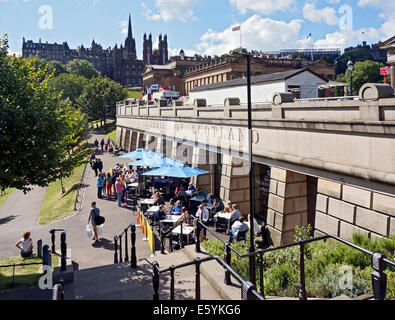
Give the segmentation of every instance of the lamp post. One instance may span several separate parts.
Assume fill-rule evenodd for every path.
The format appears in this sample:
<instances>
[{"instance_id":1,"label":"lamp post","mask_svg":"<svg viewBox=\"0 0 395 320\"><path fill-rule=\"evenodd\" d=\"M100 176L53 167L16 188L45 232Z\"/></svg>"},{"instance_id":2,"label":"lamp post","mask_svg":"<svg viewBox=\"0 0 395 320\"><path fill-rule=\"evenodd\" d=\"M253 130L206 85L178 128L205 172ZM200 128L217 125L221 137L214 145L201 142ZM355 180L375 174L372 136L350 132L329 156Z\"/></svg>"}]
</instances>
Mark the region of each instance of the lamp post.
<instances>
[{"instance_id":1,"label":"lamp post","mask_svg":"<svg viewBox=\"0 0 395 320\"><path fill-rule=\"evenodd\" d=\"M254 237L254 201L253 178L253 165L252 142L252 113L251 90L251 55L240 51L232 51L232 55L237 55L242 56L246 58L247 66L247 102L248 124L248 145L249 153L248 157L249 165L249 195L250 227L250 242L249 253L255 252ZM255 256L249 256L249 279L252 284L256 285L255 262Z\"/></svg>"},{"instance_id":2,"label":"lamp post","mask_svg":"<svg viewBox=\"0 0 395 320\"><path fill-rule=\"evenodd\" d=\"M352 77L352 73L354 69L354 64L350 59L347 64L347 67L349 71L350 84L349 87L349 96L352 96L352 79L353 81Z\"/></svg>"}]
</instances>

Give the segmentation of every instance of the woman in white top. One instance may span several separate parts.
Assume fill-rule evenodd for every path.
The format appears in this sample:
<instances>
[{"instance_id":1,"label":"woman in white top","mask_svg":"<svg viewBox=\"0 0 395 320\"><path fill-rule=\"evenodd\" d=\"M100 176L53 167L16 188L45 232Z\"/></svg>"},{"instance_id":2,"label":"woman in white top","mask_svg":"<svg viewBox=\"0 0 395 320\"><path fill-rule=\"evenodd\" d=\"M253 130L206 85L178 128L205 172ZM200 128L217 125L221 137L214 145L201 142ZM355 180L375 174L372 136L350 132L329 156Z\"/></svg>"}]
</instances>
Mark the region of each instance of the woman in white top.
<instances>
[{"instance_id":1,"label":"woman in white top","mask_svg":"<svg viewBox=\"0 0 395 320\"><path fill-rule=\"evenodd\" d=\"M22 257L30 257L33 253L33 243L31 238L30 237L30 232L26 232L23 234L23 238L18 241L16 245L17 248L20 249L20 253Z\"/></svg>"}]
</instances>

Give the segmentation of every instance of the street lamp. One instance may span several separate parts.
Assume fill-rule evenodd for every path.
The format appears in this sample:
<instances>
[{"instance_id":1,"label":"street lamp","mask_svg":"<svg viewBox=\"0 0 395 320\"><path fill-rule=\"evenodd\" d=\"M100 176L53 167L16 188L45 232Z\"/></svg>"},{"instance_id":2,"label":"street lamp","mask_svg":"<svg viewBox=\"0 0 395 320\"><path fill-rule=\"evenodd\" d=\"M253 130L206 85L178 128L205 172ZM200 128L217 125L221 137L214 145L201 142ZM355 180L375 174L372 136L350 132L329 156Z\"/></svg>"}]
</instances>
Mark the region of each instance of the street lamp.
<instances>
[{"instance_id":1,"label":"street lamp","mask_svg":"<svg viewBox=\"0 0 395 320\"><path fill-rule=\"evenodd\" d=\"M236 50L231 52L231 55L240 56L245 57L247 62L247 101L248 123L248 137L249 159L249 178L250 218L250 242L249 253L255 252L254 237L254 201L253 178L253 166L252 143L252 113L251 90L251 72L250 68L251 64L251 54L242 52L240 47L240 51ZM251 283L255 285L256 284L255 263L255 256L250 255L249 258L249 278Z\"/></svg>"},{"instance_id":2,"label":"street lamp","mask_svg":"<svg viewBox=\"0 0 395 320\"><path fill-rule=\"evenodd\" d=\"M352 96L352 73L354 69L354 64L350 59L347 64L347 67L349 71L350 82L349 89L349 96Z\"/></svg>"}]
</instances>

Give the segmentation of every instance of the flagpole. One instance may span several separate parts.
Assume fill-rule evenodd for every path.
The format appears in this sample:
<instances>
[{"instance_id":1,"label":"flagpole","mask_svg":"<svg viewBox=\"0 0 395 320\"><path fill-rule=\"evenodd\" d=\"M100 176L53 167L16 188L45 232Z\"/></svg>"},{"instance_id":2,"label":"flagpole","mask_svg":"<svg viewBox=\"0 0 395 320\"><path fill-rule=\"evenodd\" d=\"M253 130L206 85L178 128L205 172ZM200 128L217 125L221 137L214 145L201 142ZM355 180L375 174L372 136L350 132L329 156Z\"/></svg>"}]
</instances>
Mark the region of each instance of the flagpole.
<instances>
[{"instance_id":1,"label":"flagpole","mask_svg":"<svg viewBox=\"0 0 395 320\"><path fill-rule=\"evenodd\" d=\"M241 24L240 27L240 47L242 50L242 37Z\"/></svg>"}]
</instances>

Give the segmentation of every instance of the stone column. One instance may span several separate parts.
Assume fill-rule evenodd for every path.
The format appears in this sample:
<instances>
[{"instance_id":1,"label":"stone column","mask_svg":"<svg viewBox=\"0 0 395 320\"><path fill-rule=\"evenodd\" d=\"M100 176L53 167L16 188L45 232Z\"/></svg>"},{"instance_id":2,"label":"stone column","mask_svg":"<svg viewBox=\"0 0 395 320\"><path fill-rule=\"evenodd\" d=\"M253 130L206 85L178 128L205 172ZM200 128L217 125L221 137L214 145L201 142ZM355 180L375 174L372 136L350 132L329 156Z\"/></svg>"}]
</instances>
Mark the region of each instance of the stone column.
<instances>
[{"instance_id":1,"label":"stone column","mask_svg":"<svg viewBox=\"0 0 395 320\"><path fill-rule=\"evenodd\" d=\"M131 151L135 151L133 150L137 149L138 142L137 137L138 139L138 132L132 131L131 135L131 139L129 149Z\"/></svg>"},{"instance_id":2,"label":"stone column","mask_svg":"<svg viewBox=\"0 0 395 320\"><path fill-rule=\"evenodd\" d=\"M395 63L394 63L392 64L391 65L391 85L395 90Z\"/></svg>"},{"instance_id":3,"label":"stone column","mask_svg":"<svg viewBox=\"0 0 395 320\"><path fill-rule=\"evenodd\" d=\"M192 166L196 168L210 172L209 156L209 152L207 150L199 148L200 147L194 147L192 151ZM210 174L203 174L205 175L201 175L194 177L191 178L191 182L195 184L197 187L201 187L202 188L208 192L212 192L211 187L210 178Z\"/></svg>"},{"instance_id":4,"label":"stone column","mask_svg":"<svg viewBox=\"0 0 395 320\"><path fill-rule=\"evenodd\" d=\"M137 148L144 148L145 146L145 134L140 132L138 132L137 137Z\"/></svg>"},{"instance_id":5,"label":"stone column","mask_svg":"<svg viewBox=\"0 0 395 320\"><path fill-rule=\"evenodd\" d=\"M271 175L267 219L267 223L271 238L275 246L291 243L293 240L295 226L307 226L307 176L298 173L273 167L271 169Z\"/></svg>"},{"instance_id":6,"label":"stone column","mask_svg":"<svg viewBox=\"0 0 395 320\"><path fill-rule=\"evenodd\" d=\"M157 140L155 136L147 135L147 138L145 147L147 150L156 151L157 145Z\"/></svg>"},{"instance_id":7,"label":"stone column","mask_svg":"<svg viewBox=\"0 0 395 320\"><path fill-rule=\"evenodd\" d=\"M116 141L114 143L119 146L120 145L122 140L123 130L122 128L117 127L116 137Z\"/></svg>"},{"instance_id":8,"label":"stone column","mask_svg":"<svg viewBox=\"0 0 395 320\"><path fill-rule=\"evenodd\" d=\"M248 215L249 211L249 172L248 161L242 160L242 159L227 155L224 155L223 158L222 171L221 184L220 195L221 199L225 202L229 200L238 205L241 213L246 216Z\"/></svg>"}]
</instances>

